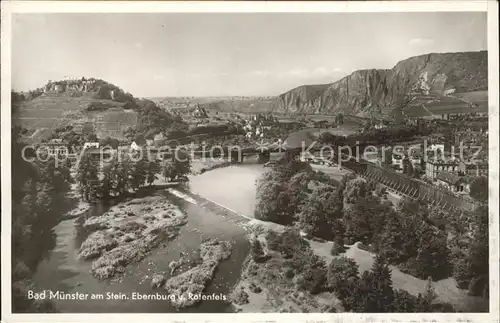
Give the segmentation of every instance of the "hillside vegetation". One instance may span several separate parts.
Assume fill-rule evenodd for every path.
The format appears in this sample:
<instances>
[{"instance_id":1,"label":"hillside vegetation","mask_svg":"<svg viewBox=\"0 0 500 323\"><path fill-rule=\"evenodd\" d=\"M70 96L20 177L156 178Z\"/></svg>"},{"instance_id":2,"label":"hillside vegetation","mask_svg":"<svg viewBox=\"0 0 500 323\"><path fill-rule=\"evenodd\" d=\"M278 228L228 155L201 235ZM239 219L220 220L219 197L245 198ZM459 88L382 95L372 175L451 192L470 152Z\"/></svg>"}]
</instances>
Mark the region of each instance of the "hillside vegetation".
<instances>
[{"instance_id":1,"label":"hillside vegetation","mask_svg":"<svg viewBox=\"0 0 500 323\"><path fill-rule=\"evenodd\" d=\"M278 96L277 101L278 111L293 113L318 113L333 114L340 113L364 116L372 114L383 116L388 116L394 108L405 103L413 97L424 95L440 96L487 90L487 51L473 52L445 53L440 54L434 53L412 57L399 62L391 69L379 69L359 70L331 84L319 85L305 85L291 90Z\"/></svg>"},{"instance_id":2,"label":"hillside vegetation","mask_svg":"<svg viewBox=\"0 0 500 323\"><path fill-rule=\"evenodd\" d=\"M22 128L28 129L27 133L36 134L29 139L36 142L49 138L52 133L49 129L69 127L76 129L85 128L85 125L91 124L92 132L99 138L113 137L121 140L126 138L126 131L130 128L136 129L138 134L151 138L160 133L169 131L173 128L185 128L181 119L159 108L150 100L134 98L131 94L114 85L98 79L83 79L52 82L48 82L44 87L25 93L13 93L13 124Z\"/></svg>"}]
</instances>

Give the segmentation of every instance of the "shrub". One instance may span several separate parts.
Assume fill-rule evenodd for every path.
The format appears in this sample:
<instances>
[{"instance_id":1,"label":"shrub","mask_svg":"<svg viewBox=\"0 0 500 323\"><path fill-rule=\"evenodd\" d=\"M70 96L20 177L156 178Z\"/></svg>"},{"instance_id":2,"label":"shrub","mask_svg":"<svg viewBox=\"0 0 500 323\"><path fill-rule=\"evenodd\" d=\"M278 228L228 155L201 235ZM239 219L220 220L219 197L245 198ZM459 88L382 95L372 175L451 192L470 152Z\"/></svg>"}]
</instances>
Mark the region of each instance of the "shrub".
<instances>
[{"instance_id":1,"label":"shrub","mask_svg":"<svg viewBox=\"0 0 500 323\"><path fill-rule=\"evenodd\" d=\"M325 289L326 281L326 266L323 260L318 256L314 255L312 251L308 252L298 256L304 261L303 269L297 277L297 285L299 289L303 289L308 291L313 294L321 292Z\"/></svg>"},{"instance_id":2,"label":"shrub","mask_svg":"<svg viewBox=\"0 0 500 323\"><path fill-rule=\"evenodd\" d=\"M265 254L261 244L259 240L258 239L254 239L252 242L251 247L251 251L252 257L255 262L263 262L267 260L267 258Z\"/></svg>"},{"instance_id":3,"label":"shrub","mask_svg":"<svg viewBox=\"0 0 500 323\"><path fill-rule=\"evenodd\" d=\"M328 267L326 275L327 282L326 283L327 289L334 292L338 296L341 301L347 298L353 293L354 287L358 282L358 267L354 260L346 257L340 257L340 258L332 260Z\"/></svg>"},{"instance_id":4,"label":"shrub","mask_svg":"<svg viewBox=\"0 0 500 323\"><path fill-rule=\"evenodd\" d=\"M287 267L284 272L285 277L290 279L294 277L295 275L294 270L291 268Z\"/></svg>"},{"instance_id":5,"label":"shrub","mask_svg":"<svg viewBox=\"0 0 500 323\"><path fill-rule=\"evenodd\" d=\"M357 244L357 247L362 250L370 252L373 252L373 247L370 245L366 245L360 242L360 243Z\"/></svg>"},{"instance_id":6,"label":"shrub","mask_svg":"<svg viewBox=\"0 0 500 323\"><path fill-rule=\"evenodd\" d=\"M330 251L331 255L335 256L340 254L341 253L345 252L345 250L344 246L339 244L335 242L333 242L332 245L332 247Z\"/></svg>"},{"instance_id":7,"label":"shrub","mask_svg":"<svg viewBox=\"0 0 500 323\"><path fill-rule=\"evenodd\" d=\"M267 247L270 249L268 250L278 251L282 242L281 236L277 233L274 231L271 230L267 232L266 237Z\"/></svg>"},{"instance_id":8,"label":"shrub","mask_svg":"<svg viewBox=\"0 0 500 323\"><path fill-rule=\"evenodd\" d=\"M378 184L377 183L375 190L375 194L380 197L384 197L387 198L387 190L385 186Z\"/></svg>"}]
</instances>

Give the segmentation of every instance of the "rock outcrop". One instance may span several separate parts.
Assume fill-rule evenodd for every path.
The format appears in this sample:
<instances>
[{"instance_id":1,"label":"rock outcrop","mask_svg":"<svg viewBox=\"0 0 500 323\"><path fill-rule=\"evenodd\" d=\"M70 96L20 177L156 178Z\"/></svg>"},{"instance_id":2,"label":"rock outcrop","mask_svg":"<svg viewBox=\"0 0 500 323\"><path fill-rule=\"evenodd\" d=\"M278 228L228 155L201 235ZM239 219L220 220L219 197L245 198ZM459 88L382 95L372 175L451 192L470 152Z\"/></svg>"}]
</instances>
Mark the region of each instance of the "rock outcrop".
<instances>
[{"instance_id":1,"label":"rock outcrop","mask_svg":"<svg viewBox=\"0 0 500 323\"><path fill-rule=\"evenodd\" d=\"M297 113L341 113L355 115L364 115L368 113L387 115L396 107L415 95L445 95L487 89L487 51L473 52L447 53L439 54L433 53L409 58L398 63L391 69L381 69L359 70L333 83L321 85L304 85L280 95L277 99L278 110L282 112Z\"/></svg>"}]
</instances>

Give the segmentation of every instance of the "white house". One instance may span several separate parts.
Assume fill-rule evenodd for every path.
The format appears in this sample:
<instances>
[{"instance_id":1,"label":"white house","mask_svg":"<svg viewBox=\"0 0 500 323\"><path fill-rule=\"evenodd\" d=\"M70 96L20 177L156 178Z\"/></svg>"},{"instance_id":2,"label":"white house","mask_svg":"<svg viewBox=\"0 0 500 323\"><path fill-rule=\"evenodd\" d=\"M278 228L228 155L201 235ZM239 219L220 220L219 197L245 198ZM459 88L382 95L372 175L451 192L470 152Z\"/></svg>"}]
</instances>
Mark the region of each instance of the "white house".
<instances>
[{"instance_id":1,"label":"white house","mask_svg":"<svg viewBox=\"0 0 500 323\"><path fill-rule=\"evenodd\" d=\"M134 140L131 144L130 148L132 149L130 150L140 150L142 149L141 146L139 146Z\"/></svg>"}]
</instances>

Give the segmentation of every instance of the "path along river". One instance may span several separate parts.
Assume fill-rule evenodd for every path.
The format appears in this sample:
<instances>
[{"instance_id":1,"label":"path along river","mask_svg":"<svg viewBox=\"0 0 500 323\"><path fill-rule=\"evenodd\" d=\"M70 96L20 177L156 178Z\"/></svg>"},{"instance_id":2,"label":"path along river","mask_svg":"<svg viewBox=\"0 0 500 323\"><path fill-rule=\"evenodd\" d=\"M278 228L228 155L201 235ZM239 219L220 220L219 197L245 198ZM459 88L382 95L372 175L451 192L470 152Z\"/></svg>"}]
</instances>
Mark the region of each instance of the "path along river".
<instances>
[{"instance_id":1,"label":"path along river","mask_svg":"<svg viewBox=\"0 0 500 323\"><path fill-rule=\"evenodd\" d=\"M252 217L255 198L255 182L264 169L261 165L239 165L214 170L191 178L188 189L157 192L178 206L188 214L188 224L183 227L176 239L167 243L165 247L153 250L149 256L139 263L129 265L124 275L117 280L99 281L90 274L91 262L78 260L76 256L80 245L89 233L77 228L74 221L80 221L84 218L61 221L53 230L56 237L56 246L38 266L34 279L39 290L62 291L67 293L102 294L106 296L106 292L123 293L130 296L132 292L147 294L157 293L168 294L162 289L152 289L150 282L151 276L156 273L169 271L168 264L173 260L178 260L180 252L191 254L200 246L202 238L214 237L223 240L229 240L234 243L230 259L222 262L212 282L204 293L228 294L239 277L242 264L249 251L249 244L245 237L245 231L240 222L246 221L245 217L227 216L210 211L194 199L189 197L193 192L216 201L241 214ZM166 300L130 300L55 300L57 311L69 313L139 312L160 313L173 312L178 311ZM201 302L198 306L184 309L185 312L224 312L231 311L230 306L220 301L209 300ZM96 204L85 216L97 216L107 211L110 206Z\"/></svg>"}]
</instances>

